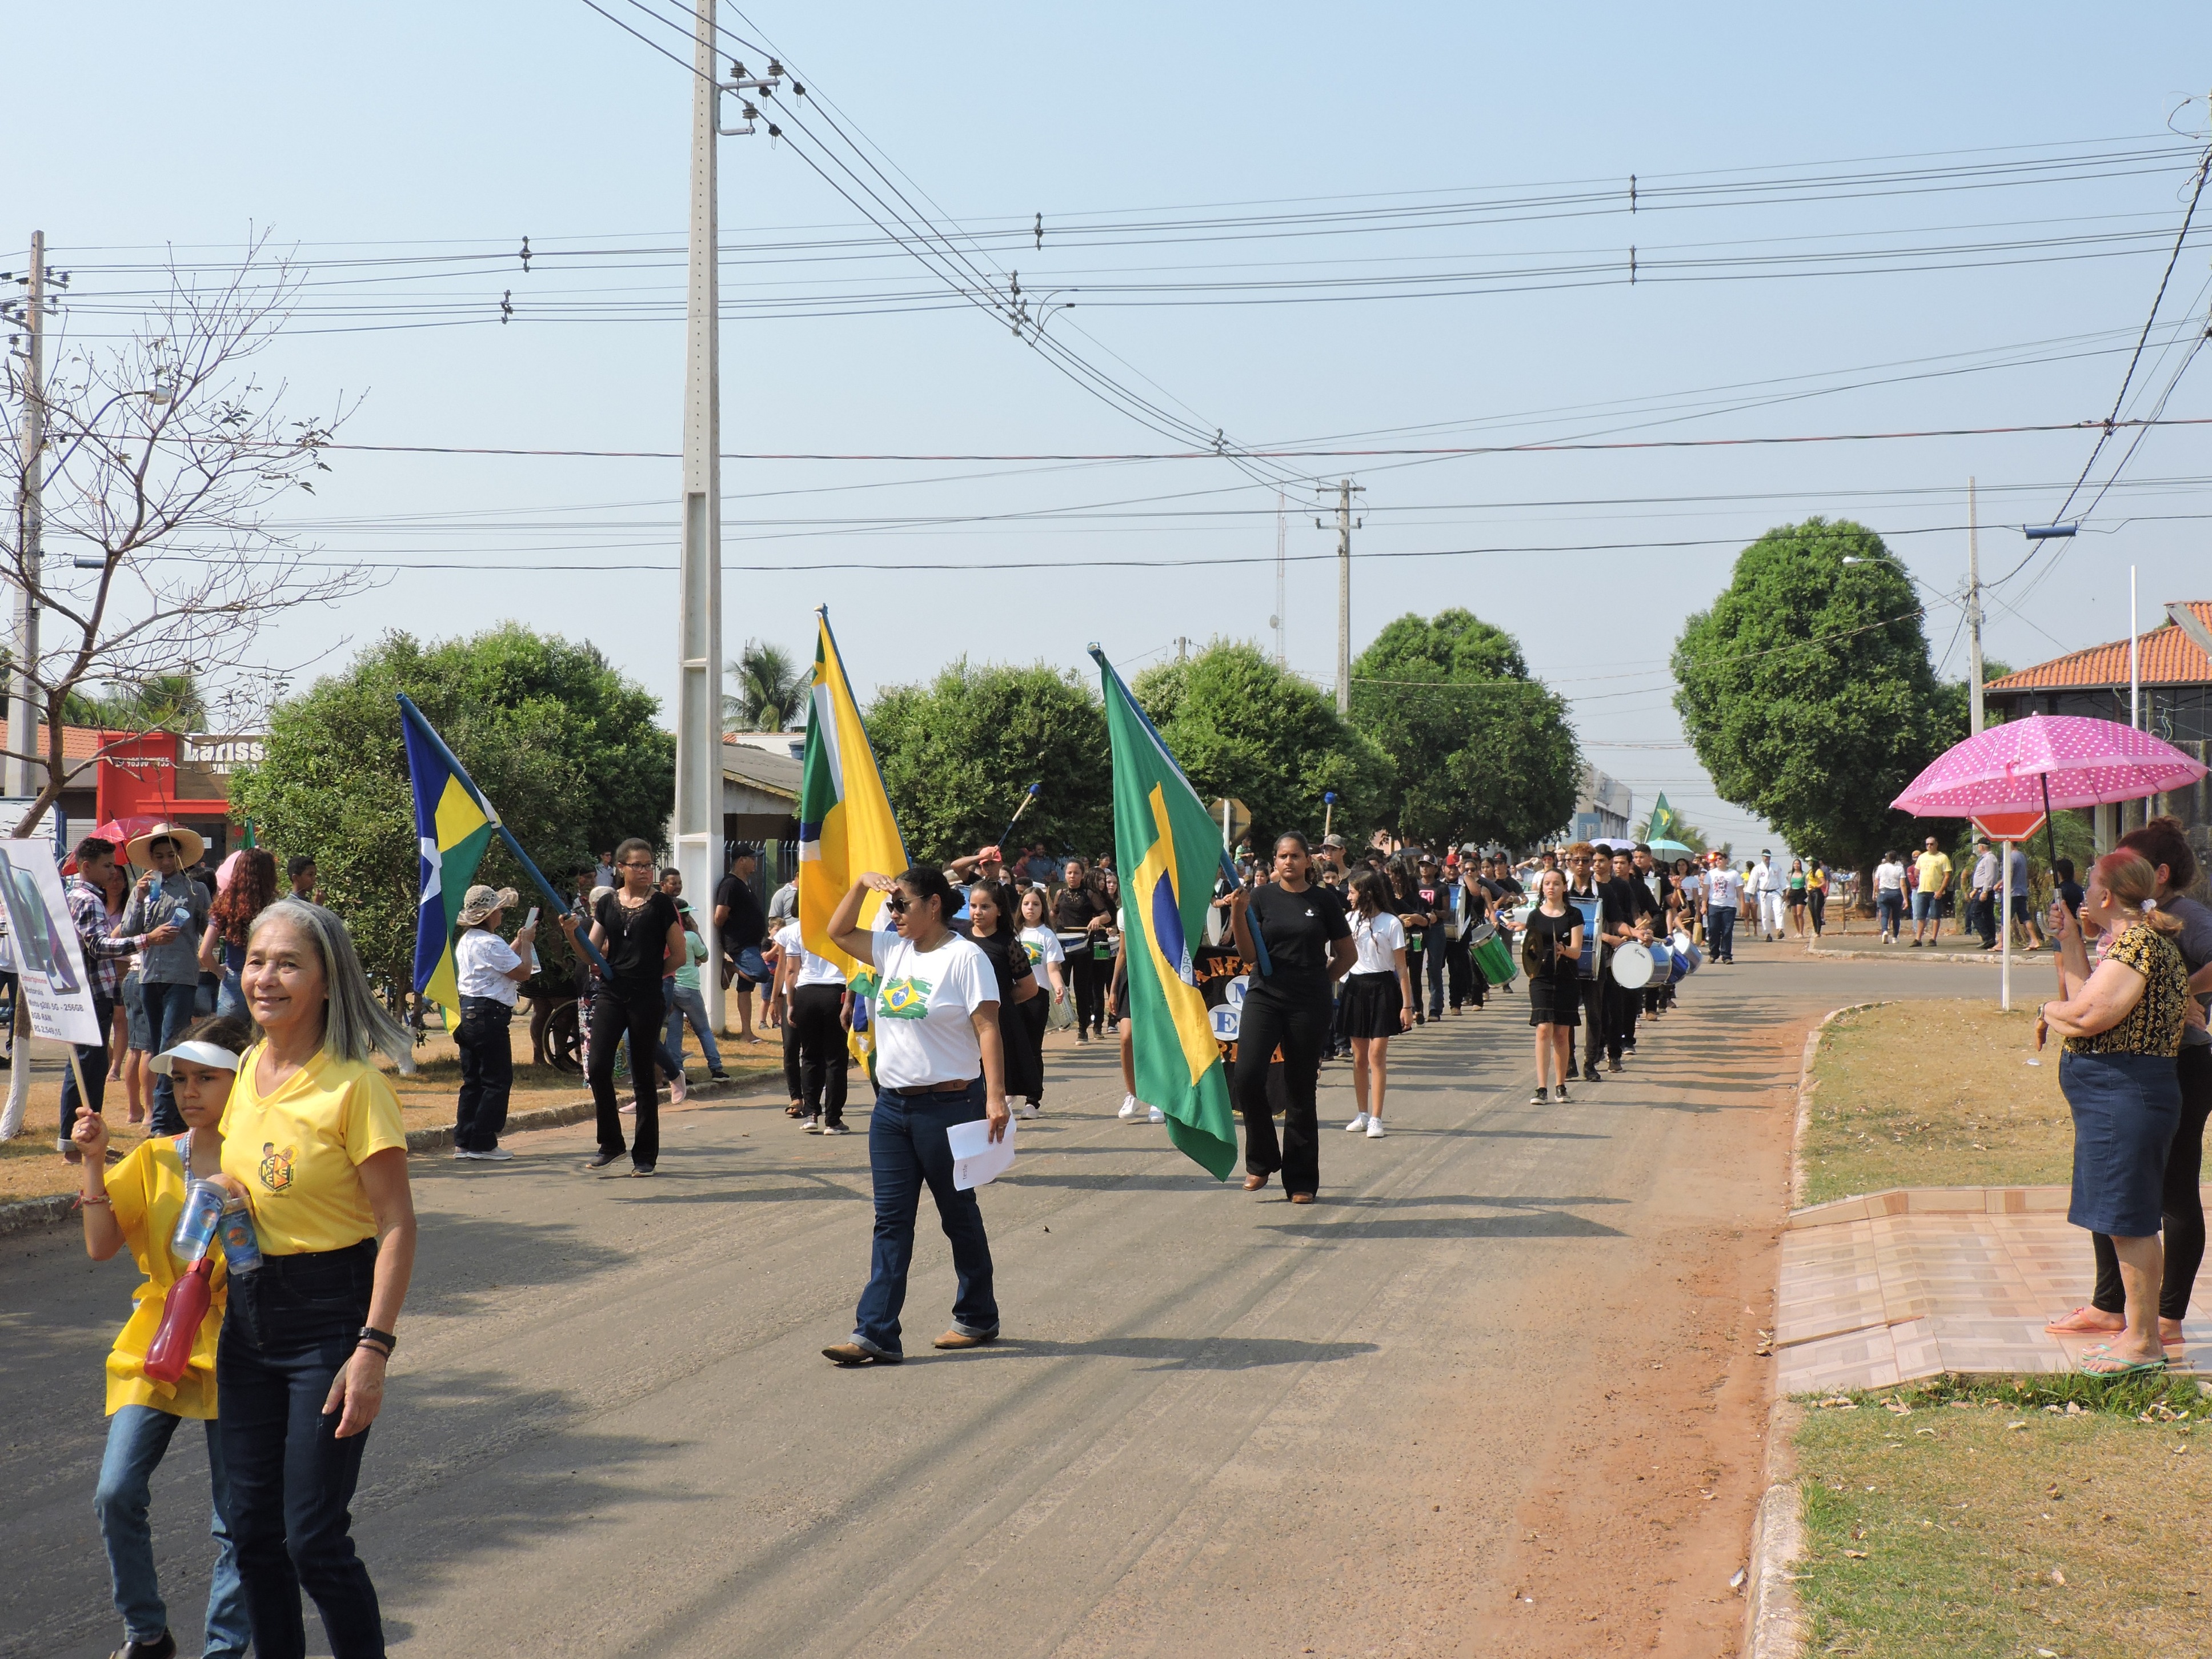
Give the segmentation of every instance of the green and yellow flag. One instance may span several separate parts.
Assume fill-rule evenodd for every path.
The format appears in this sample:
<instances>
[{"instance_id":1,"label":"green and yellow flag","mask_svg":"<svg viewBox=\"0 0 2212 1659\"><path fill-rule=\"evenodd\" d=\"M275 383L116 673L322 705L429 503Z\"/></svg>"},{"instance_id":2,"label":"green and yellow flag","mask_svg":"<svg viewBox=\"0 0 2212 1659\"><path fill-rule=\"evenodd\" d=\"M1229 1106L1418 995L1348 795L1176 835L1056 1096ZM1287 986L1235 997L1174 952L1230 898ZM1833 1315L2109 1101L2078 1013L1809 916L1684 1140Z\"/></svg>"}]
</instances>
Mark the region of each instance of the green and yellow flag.
<instances>
[{"instance_id":1,"label":"green and yellow flag","mask_svg":"<svg viewBox=\"0 0 2212 1659\"><path fill-rule=\"evenodd\" d=\"M458 1027L460 1016L453 943L462 902L493 837L495 818L410 699L400 696L405 752L412 783L420 862L420 891L414 977L415 989L445 1009L449 1028Z\"/></svg>"},{"instance_id":2,"label":"green and yellow flag","mask_svg":"<svg viewBox=\"0 0 2212 1659\"><path fill-rule=\"evenodd\" d=\"M830 939L827 923L856 876L869 870L896 877L908 867L908 860L825 612L821 609L808 723L802 755L799 837L798 915L805 949L839 966L859 998L871 996L875 982L872 971L837 948ZM849 1043L854 1054L873 1076L873 1030L856 1021ZM860 925L872 927L881 919L882 896L871 894L861 908Z\"/></svg>"},{"instance_id":3,"label":"green and yellow flag","mask_svg":"<svg viewBox=\"0 0 2212 1659\"><path fill-rule=\"evenodd\" d=\"M1137 1097L1163 1110L1173 1143L1219 1180L1226 1180L1237 1161L1237 1136L1225 1069L1193 969L1191 941L1203 941L1215 874L1224 863L1220 824L1212 818L1110 664L1094 649L1102 673L1112 758L1116 859L1125 875L1121 890L1123 945Z\"/></svg>"},{"instance_id":4,"label":"green and yellow flag","mask_svg":"<svg viewBox=\"0 0 2212 1659\"><path fill-rule=\"evenodd\" d=\"M1667 802L1662 792L1656 798L1647 828L1645 840L1654 842L1662 840L1674 840L1680 821L1678 814Z\"/></svg>"}]
</instances>

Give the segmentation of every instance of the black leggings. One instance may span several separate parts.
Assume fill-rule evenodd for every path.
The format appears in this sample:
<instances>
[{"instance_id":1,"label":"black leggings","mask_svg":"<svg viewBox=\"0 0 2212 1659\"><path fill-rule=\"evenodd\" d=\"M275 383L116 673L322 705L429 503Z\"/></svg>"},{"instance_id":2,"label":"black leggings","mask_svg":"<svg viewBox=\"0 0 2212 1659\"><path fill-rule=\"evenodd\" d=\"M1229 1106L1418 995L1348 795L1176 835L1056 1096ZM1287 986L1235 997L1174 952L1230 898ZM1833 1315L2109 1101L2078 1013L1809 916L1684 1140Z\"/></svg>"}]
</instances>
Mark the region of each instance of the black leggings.
<instances>
[{"instance_id":1,"label":"black leggings","mask_svg":"<svg viewBox=\"0 0 2212 1659\"><path fill-rule=\"evenodd\" d=\"M793 1097L803 1100L808 1114L823 1115L830 1125L842 1124L848 1091L849 1054L842 1015L844 988L836 983L796 986L790 994L787 1018L797 1054L799 1091Z\"/></svg>"},{"instance_id":2,"label":"black leggings","mask_svg":"<svg viewBox=\"0 0 2212 1659\"><path fill-rule=\"evenodd\" d=\"M1285 1192L1314 1194L1318 1192L1317 1080L1322 1054L1330 1034L1333 1013L1326 988L1285 994L1262 981L1254 985L1243 1006L1231 1095L1246 1126L1246 1164L1249 1173L1264 1176L1280 1170ZM1279 1046L1285 1060L1285 1103L1280 1145L1269 1109L1267 1083L1273 1055Z\"/></svg>"},{"instance_id":3,"label":"black leggings","mask_svg":"<svg viewBox=\"0 0 2212 1659\"><path fill-rule=\"evenodd\" d=\"M660 981L658 978L639 983L602 982L593 994L587 1074L595 1104L599 1147L602 1152L619 1157L625 1149L613 1077L617 1049L625 1034L629 1035L636 1116L631 1153L634 1164L650 1167L657 1163L658 1141L656 1055L659 1049L665 1008Z\"/></svg>"},{"instance_id":4,"label":"black leggings","mask_svg":"<svg viewBox=\"0 0 2212 1659\"><path fill-rule=\"evenodd\" d=\"M2185 1316L2206 1247L2206 1227L2200 1188L2203 1136L2209 1115L2212 1115L2212 1047L2200 1044L2183 1048L2178 1063L2182 1104L2175 1133L2168 1152L2162 1199L2164 1260L2160 1311L2161 1317L2179 1321ZM2092 1305L2106 1313L2123 1314L2126 1306L2117 1255L2107 1235L2092 1234L2098 1273Z\"/></svg>"},{"instance_id":5,"label":"black leggings","mask_svg":"<svg viewBox=\"0 0 2212 1659\"><path fill-rule=\"evenodd\" d=\"M1072 981L1077 1016L1076 1029L1079 1034L1103 1030L1105 994L1110 981L1112 963L1095 960L1088 941L1066 946L1066 963Z\"/></svg>"}]
</instances>

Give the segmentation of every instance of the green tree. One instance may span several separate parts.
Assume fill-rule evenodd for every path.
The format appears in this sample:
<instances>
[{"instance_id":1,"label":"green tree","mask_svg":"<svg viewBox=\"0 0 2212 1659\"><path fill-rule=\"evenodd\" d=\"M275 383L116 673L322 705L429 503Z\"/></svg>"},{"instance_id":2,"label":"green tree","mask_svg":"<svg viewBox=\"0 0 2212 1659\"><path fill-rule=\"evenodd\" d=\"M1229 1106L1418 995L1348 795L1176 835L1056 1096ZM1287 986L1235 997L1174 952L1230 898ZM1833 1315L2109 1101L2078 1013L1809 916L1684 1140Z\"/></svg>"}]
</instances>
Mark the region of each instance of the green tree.
<instances>
[{"instance_id":1,"label":"green tree","mask_svg":"<svg viewBox=\"0 0 2212 1659\"><path fill-rule=\"evenodd\" d=\"M724 697L725 729L781 732L799 722L811 685L811 668L799 669L789 652L759 640L747 640L738 658L725 665L725 676L738 689Z\"/></svg>"},{"instance_id":2,"label":"green tree","mask_svg":"<svg viewBox=\"0 0 2212 1659\"><path fill-rule=\"evenodd\" d=\"M1339 716L1330 699L1311 684L1287 672L1252 644L1217 640L1187 661L1161 665L1139 674L1130 688L1203 799L1225 795L1243 800L1252 814L1256 838L1291 828L1317 835L1324 819L1324 793L1335 792L1334 824L1350 838L1382 823L1388 760L1367 738Z\"/></svg>"},{"instance_id":3,"label":"green tree","mask_svg":"<svg viewBox=\"0 0 2212 1659\"><path fill-rule=\"evenodd\" d=\"M1709 839L1702 829L1679 816L1668 838L1676 841L1691 848L1693 853L1702 854L1710 849ZM1635 824L1631 832L1632 839L1640 842L1650 840L1650 821L1648 817Z\"/></svg>"},{"instance_id":4,"label":"green tree","mask_svg":"<svg viewBox=\"0 0 2212 1659\"><path fill-rule=\"evenodd\" d=\"M1111 845L1110 769L1102 701L1085 677L1046 665L973 665L963 657L944 669L930 684L884 688L867 710L866 723L884 783L910 856L943 862L999 837L1032 783L1041 787L1015 833L1020 841L1042 840L1054 849L1093 854Z\"/></svg>"},{"instance_id":5,"label":"green tree","mask_svg":"<svg viewBox=\"0 0 2212 1659\"><path fill-rule=\"evenodd\" d=\"M1915 586L1875 532L1853 522L1815 518L1770 531L1738 556L1732 581L1710 610L1690 617L1673 653L1676 705L1692 747L1723 799L1762 815L1793 847L1820 854L1837 866L1870 872L1881 852L1933 833L1949 841L1954 825L1893 811L1889 802L1937 755L1965 735L1963 690L1941 684L1932 667Z\"/></svg>"},{"instance_id":6,"label":"green tree","mask_svg":"<svg viewBox=\"0 0 2212 1659\"><path fill-rule=\"evenodd\" d=\"M345 918L367 967L394 988L410 984L419 885L417 842L396 693L415 700L542 870L565 890L562 872L629 835L664 844L673 797L674 738L656 726L657 702L611 668L599 650L508 624L471 638L424 644L403 632L386 635L345 670L276 706L262 762L233 774L233 811L255 823L258 840L282 856L312 854L331 906ZM526 878L501 844L495 842L478 879L526 889Z\"/></svg>"},{"instance_id":7,"label":"green tree","mask_svg":"<svg viewBox=\"0 0 2212 1659\"><path fill-rule=\"evenodd\" d=\"M1522 847L1557 829L1572 817L1582 758L1564 702L1532 678L1517 641L1465 610L1453 607L1428 620L1410 613L1388 624L1353 665L1352 720L1388 760L1380 815L1401 836L1431 846L1468 840Z\"/></svg>"},{"instance_id":8,"label":"green tree","mask_svg":"<svg viewBox=\"0 0 2212 1659\"><path fill-rule=\"evenodd\" d=\"M185 732L206 730L208 707L195 679L190 673L158 675L139 683L111 683L102 693L92 694L80 689L71 690L64 699L64 719L71 725L116 731Z\"/></svg>"}]
</instances>

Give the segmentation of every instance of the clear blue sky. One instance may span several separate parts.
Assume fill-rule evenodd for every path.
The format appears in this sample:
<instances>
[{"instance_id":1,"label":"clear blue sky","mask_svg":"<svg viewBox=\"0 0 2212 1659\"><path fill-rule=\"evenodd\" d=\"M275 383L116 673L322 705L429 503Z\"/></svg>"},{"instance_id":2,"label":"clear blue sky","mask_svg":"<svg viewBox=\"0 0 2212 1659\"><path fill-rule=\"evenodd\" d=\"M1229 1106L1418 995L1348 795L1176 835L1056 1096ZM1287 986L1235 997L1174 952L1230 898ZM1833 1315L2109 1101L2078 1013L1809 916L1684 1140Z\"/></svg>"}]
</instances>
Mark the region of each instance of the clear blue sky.
<instances>
[{"instance_id":1,"label":"clear blue sky","mask_svg":"<svg viewBox=\"0 0 2212 1659\"><path fill-rule=\"evenodd\" d=\"M1753 9L1546 9L1127 6L1022 13L872 5L757 9L750 19L951 219L979 229L1046 221L1046 243L989 251L1029 291L1083 287L1054 335L1127 386L1244 445L1434 425L1417 443L1751 436L2069 422L2105 413L2181 217L2185 162L1975 191L1741 188L1753 168L1778 179L1864 171L1984 166L2114 140L2203 131L2212 18L2203 7ZM347 437L374 443L672 450L678 436L690 75L574 0L319 11L234 3L105 15L8 3L14 164L0 245L43 228L65 267L143 264L167 243L215 258L261 227L313 266L307 307L272 359L302 410L365 392ZM1672 715L1663 660L1685 616L1711 602L1739 547L1766 526L1818 512L1863 519L1944 594L1963 576L1966 480L1981 481L1985 575L2008 570L2087 459L2088 438L2067 433L1874 443L1289 465L1364 483L1354 649L1391 616L1462 604L1520 637L1534 665L1569 696L1593 760L1741 847L1763 830L1712 797ZM952 655L1083 665L1089 640L1133 666L1214 634L1272 641L1274 493L1209 459L1091 466L729 460L725 465L727 644L758 635L806 653L811 606L826 600L864 684L924 678ZM273 656L344 652L388 627L444 636L506 617L590 639L660 696L673 687L672 461L347 455L318 500L285 509L325 557L500 569L401 569L368 602L288 623ZM952 454L1158 451L1169 444L1087 396L987 315L962 307L868 315L729 317L722 337L726 451ZM2124 634L2130 561L2146 602L2212 594L2202 533L2209 428L2148 438L2116 491L2051 580L2003 588L1988 648L2016 665ZM865 235L859 217L793 150L761 135L722 147L726 301L804 298L812 310L868 310L931 279L901 253L768 263L757 245ZM1099 283L1281 281L1567 266L1603 270L1542 291L1315 303L1115 307ZM1432 205L1457 198L1494 210L1428 229L1054 246L1057 224ZM1334 671L1334 567L1292 563L1285 610L1289 659L1320 680ZM2033 241L1961 270L1806 276L1808 254ZM1765 280L1651 281L1654 260L1778 259ZM2203 318L2211 237L2184 252L2164 314ZM78 277L78 337L121 325L90 300L143 287L120 271ZM1630 173L1644 191L1730 181L1704 206L1622 212ZM1501 197L1619 192L1575 216L1499 216ZM1927 625L1948 673L1964 672L1955 607L1934 599ZM626 258L419 261L517 247L627 250ZM2212 413L2212 366L2200 359L2166 412ZM1334 547L1294 498L1286 549L1306 559ZM1367 554L1595 544L1603 550L1369 559ZM1051 567L992 574L920 567L1023 561ZM1930 377L2005 352L2044 362ZM605 7L683 51L630 0ZM1048 524L1004 516L1079 507L1098 515Z\"/></svg>"}]
</instances>

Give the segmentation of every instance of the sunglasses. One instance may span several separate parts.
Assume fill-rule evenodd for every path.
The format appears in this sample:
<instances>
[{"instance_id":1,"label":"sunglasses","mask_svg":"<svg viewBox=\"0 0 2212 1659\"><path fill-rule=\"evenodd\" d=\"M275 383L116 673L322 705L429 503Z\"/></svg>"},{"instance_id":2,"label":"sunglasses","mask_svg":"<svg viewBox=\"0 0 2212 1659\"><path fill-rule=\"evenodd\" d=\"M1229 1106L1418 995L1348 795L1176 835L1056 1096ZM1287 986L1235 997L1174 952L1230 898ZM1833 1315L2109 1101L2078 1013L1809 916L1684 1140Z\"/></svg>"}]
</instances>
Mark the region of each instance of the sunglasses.
<instances>
[{"instance_id":1,"label":"sunglasses","mask_svg":"<svg viewBox=\"0 0 2212 1659\"><path fill-rule=\"evenodd\" d=\"M884 902L884 910L892 915L903 915L909 908L909 902L902 895L892 894L886 896Z\"/></svg>"}]
</instances>

